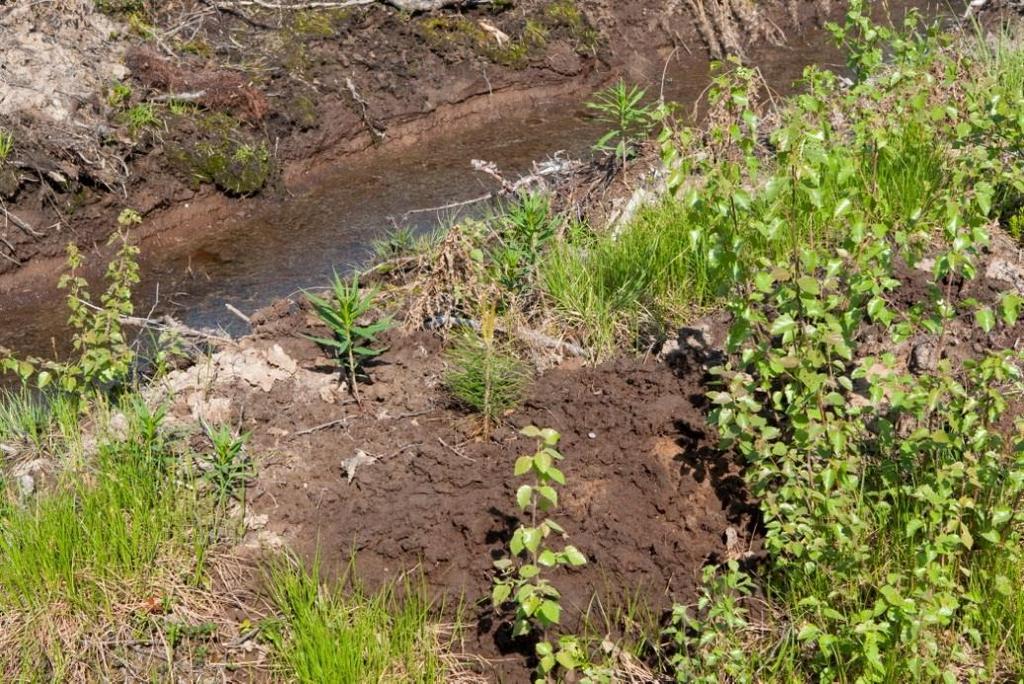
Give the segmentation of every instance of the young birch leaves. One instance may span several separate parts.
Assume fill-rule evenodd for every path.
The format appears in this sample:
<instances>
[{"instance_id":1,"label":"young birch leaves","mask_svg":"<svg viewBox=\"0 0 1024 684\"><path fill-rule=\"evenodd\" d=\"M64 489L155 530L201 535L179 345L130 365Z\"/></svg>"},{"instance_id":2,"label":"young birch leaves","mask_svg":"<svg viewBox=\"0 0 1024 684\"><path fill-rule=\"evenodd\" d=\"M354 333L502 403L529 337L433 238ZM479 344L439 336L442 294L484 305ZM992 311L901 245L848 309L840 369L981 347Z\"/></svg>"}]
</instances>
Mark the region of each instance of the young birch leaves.
<instances>
[{"instance_id":1,"label":"young birch leaves","mask_svg":"<svg viewBox=\"0 0 1024 684\"><path fill-rule=\"evenodd\" d=\"M532 477L532 482L520 486L516 492L517 505L529 518L529 524L522 524L514 531L509 547L513 557L494 562L499 572L492 591L492 602L498 610L510 601L516 605L512 635L523 638L536 630L542 635L535 648L538 658L537 682L546 682L557 666L572 670L579 665L578 653L571 640L560 639L557 648L546 637L547 631L561 622L560 592L541 574L546 570L561 566L578 567L586 564L586 558L575 546L567 545L560 550L553 549L546 543L553 533L565 536L564 528L542 515L558 506L559 497L554 485L565 485L565 476L556 464L564 458L556 448L560 438L559 432L528 426L521 431L522 435L537 439L537 448L534 454L521 456L516 462L514 472L517 477Z\"/></svg>"}]
</instances>

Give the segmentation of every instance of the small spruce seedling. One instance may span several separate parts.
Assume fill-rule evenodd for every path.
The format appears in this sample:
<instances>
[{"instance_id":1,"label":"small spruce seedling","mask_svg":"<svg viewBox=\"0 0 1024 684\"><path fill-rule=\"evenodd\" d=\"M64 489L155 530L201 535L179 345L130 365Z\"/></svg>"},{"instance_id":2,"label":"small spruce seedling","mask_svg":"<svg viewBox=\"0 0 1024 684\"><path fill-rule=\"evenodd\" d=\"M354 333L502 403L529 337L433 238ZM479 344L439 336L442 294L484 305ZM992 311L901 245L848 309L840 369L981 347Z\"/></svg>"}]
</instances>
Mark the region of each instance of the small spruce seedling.
<instances>
[{"instance_id":1,"label":"small spruce seedling","mask_svg":"<svg viewBox=\"0 0 1024 684\"><path fill-rule=\"evenodd\" d=\"M490 308L481 317L480 332L469 331L457 340L448 357L451 367L445 378L448 388L458 401L481 415L483 424L482 429L484 439L489 438L493 425L504 413L519 402L530 378L530 372L526 365L496 339L496 313Z\"/></svg>"},{"instance_id":2,"label":"small spruce seedling","mask_svg":"<svg viewBox=\"0 0 1024 684\"><path fill-rule=\"evenodd\" d=\"M339 364L343 366L355 399L359 401L358 376L365 373L364 363L386 350L378 346L377 336L393 327L392 320L388 317L366 325L360 325L358 321L372 310L378 291L374 289L365 292L360 288L358 276L354 274L350 283L335 274L332 283L332 299L328 300L306 292L306 296L318 315L334 335L330 338L307 336L308 338L331 350Z\"/></svg>"},{"instance_id":3,"label":"small spruce seedling","mask_svg":"<svg viewBox=\"0 0 1024 684\"><path fill-rule=\"evenodd\" d=\"M581 665L579 650L572 639L560 638L555 646L547 636L549 630L560 623L561 616L560 593L542 574L544 570L564 566L578 567L586 564L586 558L575 546L567 545L557 551L547 544L553 532L566 537L564 529L544 514L558 506L558 493L554 485L565 485L565 475L554 465L564 457L556 448L561 436L554 430L528 426L521 431L522 435L537 439L537 448L534 454L521 456L515 464L515 477L532 477L532 484L524 484L517 489L516 500L519 507L529 518L529 524L521 524L514 532L509 545L511 557L496 561L495 566L499 571L492 590L492 603L498 610L510 602L516 604L512 633L514 637L526 636L536 629L541 633L536 648L538 665L536 682L543 684L548 681L557 667L572 671Z\"/></svg>"}]
</instances>

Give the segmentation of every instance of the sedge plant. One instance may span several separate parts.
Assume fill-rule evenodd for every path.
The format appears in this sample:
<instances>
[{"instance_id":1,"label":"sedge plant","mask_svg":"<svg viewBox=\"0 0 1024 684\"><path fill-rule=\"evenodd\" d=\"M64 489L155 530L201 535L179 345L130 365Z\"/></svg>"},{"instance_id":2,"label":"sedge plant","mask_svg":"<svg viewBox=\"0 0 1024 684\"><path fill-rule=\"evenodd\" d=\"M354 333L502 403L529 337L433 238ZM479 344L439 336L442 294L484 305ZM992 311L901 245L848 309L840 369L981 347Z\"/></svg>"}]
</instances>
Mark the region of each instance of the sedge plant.
<instances>
[{"instance_id":1,"label":"sedge plant","mask_svg":"<svg viewBox=\"0 0 1024 684\"><path fill-rule=\"evenodd\" d=\"M14 141L13 134L7 130L0 129L0 164L6 161L10 156L13 151L14 145Z\"/></svg>"}]
</instances>

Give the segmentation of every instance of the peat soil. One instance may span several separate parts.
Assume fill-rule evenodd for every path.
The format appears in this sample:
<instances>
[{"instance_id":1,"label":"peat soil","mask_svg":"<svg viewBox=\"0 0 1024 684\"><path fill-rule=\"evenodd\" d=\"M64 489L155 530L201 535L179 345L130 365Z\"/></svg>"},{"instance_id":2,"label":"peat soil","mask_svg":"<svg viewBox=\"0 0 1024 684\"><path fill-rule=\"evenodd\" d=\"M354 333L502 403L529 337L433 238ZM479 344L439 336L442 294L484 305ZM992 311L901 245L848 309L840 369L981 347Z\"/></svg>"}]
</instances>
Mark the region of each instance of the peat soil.
<instances>
[{"instance_id":1,"label":"peat soil","mask_svg":"<svg viewBox=\"0 0 1024 684\"><path fill-rule=\"evenodd\" d=\"M507 622L488 606L494 559L502 557L518 520L513 464L534 445L517 431L528 424L559 430L567 480L555 517L589 561L585 568L553 570L550 578L565 598L564 630L569 633L587 623L600 634L614 633L622 626L601 618L632 602L654 621L675 603L694 601L702 567L732 559L756 563L761 556L756 516L742 484L741 467L730 453L720 451L705 416L708 368L721 362L730 316L720 312L685 328L648 357L621 358L594 367L563 359L537 375L522 406L510 414L489 440L479 436L479 423L454 403L443 386L445 340L437 332L389 332L389 348L372 368L358 404L339 382L338 371L307 336L325 333L304 302L283 300L255 315L253 333L191 368L175 372L153 391L171 395L171 416L183 422L230 422L253 434L248 451L255 456L258 473L248 493L247 532L236 553L255 561L288 548L308 563L317 557L331 576L349 572L371 588L412 574L423 578L432 598L451 607L464 600L470 620L463 648L488 681L528 681L528 647L507 640ZM922 334L893 348L881 330L868 330L858 346L862 357L888 351L910 372L932 371L943 357L958 365L991 349L1021 349L1024 321L984 334L969 312L951 323L942 338ZM948 284L955 301L971 299L994 307L1003 291L1024 292L1024 262L1015 243L999 233L975 280ZM902 311L927 298L929 276L924 269L902 266L894 302Z\"/></svg>"},{"instance_id":2,"label":"peat soil","mask_svg":"<svg viewBox=\"0 0 1024 684\"><path fill-rule=\"evenodd\" d=\"M388 350L371 371L373 381L361 388L362 406L338 386L337 374L314 344L298 335L317 330L311 315L300 306L282 303L257 318L256 332L237 349L213 355L212 370L194 369L171 379L176 415L239 422L254 434L249 449L257 455L259 473L248 494L249 533L242 547L256 559L269 551L289 548L307 562L318 556L330 575L342 575L353 561L355 577L372 587L411 574L422 576L433 598L453 606L465 600L471 620L465 644L468 653L484 657L489 680L521 681L528 672L520 644L509 643L503 623L486 602L494 570L492 561L507 554L507 542L519 522L512 471L516 457L532 451L533 442L518 435L517 429L531 424L559 430L567 480L555 518L590 562L583 569L552 571L551 579L564 596L566 630L577 629L588 610L604 631L597 605L610 612L635 600L654 615L694 595L703 565L750 550L744 510L725 461L715 461L701 405L703 372L698 363L681 372L655 359L624 359L594 367L566 364L539 375L522 406L487 440L479 438L479 423L455 406L443 386L443 341L436 333L392 333ZM727 547L725 539L737 536L744 546Z\"/></svg>"}]
</instances>

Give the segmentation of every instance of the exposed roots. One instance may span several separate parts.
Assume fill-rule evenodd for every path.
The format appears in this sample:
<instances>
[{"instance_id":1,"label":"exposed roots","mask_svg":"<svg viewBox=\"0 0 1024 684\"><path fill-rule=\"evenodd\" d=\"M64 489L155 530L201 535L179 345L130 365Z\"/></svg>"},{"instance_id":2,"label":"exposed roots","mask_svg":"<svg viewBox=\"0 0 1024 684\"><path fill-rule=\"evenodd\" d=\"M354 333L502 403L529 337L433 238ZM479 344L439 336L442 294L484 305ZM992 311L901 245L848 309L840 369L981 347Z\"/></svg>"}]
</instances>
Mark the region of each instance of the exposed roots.
<instances>
[{"instance_id":1,"label":"exposed roots","mask_svg":"<svg viewBox=\"0 0 1024 684\"><path fill-rule=\"evenodd\" d=\"M744 46L762 42L778 45L785 44L785 35L781 28L768 18L754 0L687 0L699 33L713 58L720 59L728 56L745 57ZM787 8L794 25L799 22L798 0L787 0ZM828 0L817 0L824 3Z\"/></svg>"}]
</instances>

